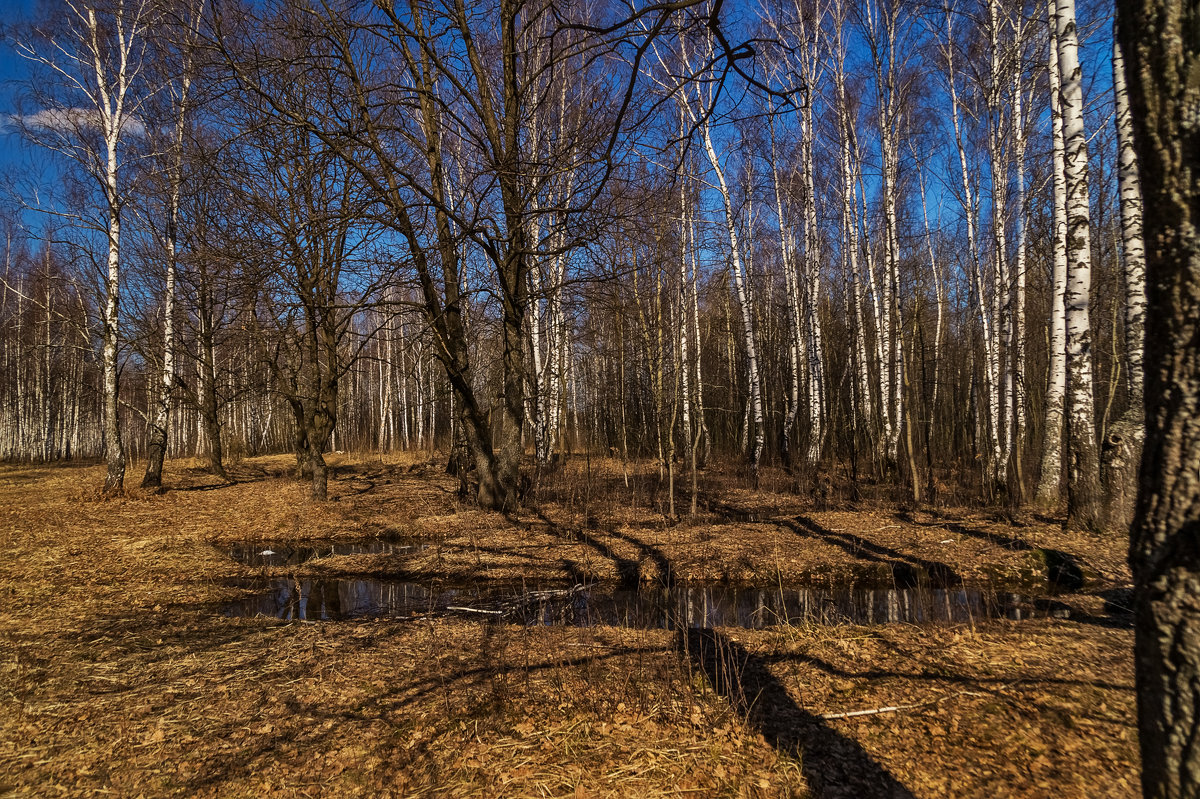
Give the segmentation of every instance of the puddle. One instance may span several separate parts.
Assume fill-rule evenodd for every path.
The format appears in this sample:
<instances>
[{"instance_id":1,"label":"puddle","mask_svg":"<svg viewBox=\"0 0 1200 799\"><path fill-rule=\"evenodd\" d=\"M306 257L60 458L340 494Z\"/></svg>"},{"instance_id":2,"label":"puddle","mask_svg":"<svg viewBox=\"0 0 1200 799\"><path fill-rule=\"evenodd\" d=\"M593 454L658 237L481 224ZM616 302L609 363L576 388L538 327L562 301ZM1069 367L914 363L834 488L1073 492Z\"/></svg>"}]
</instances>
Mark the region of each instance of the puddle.
<instances>
[{"instance_id":1,"label":"puddle","mask_svg":"<svg viewBox=\"0 0 1200 799\"><path fill-rule=\"evenodd\" d=\"M428 547L429 543L397 538L387 539L360 540L333 542L309 542L302 544L279 544L263 543L238 545L226 550L226 554L240 563L257 567L296 566L311 560L340 555L381 554L408 554L418 552Z\"/></svg>"},{"instance_id":2,"label":"puddle","mask_svg":"<svg viewBox=\"0 0 1200 799\"><path fill-rule=\"evenodd\" d=\"M261 582L262 593L225 607L226 616L265 616L288 620L338 620L375 617L406 618L428 614L460 615L530 625L610 626L667 629L723 627L761 628L779 624L866 625L891 623L946 624L1000 617L1018 620L1036 615L1060 615L1065 611L1049 609L1044 604L1020 595L961 587L944 589L928 588L823 589L734 587L723 585L680 585L669 588L626 589L604 586L544 586L536 590L519 586L424 585L408 582L357 578L322 580L285 578Z\"/></svg>"}]
</instances>

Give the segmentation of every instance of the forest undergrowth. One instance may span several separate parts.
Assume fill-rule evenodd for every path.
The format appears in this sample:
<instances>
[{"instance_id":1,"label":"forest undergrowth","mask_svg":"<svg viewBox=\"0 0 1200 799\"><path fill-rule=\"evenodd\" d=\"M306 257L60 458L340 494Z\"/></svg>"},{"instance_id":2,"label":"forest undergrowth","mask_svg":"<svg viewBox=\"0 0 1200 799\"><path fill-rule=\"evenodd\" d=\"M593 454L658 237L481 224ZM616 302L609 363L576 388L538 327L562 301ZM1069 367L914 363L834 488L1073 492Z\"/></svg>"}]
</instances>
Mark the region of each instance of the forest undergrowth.
<instances>
[{"instance_id":1,"label":"forest undergrowth","mask_svg":"<svg viewBox=\"0 0 1200 799\"><path fill-rule=\"evenodd\" d=\"M654 466L578 460L532 483L530 506L512 518L465 505L441 466L408 456L333 457L328 503L313 503L283 457L247 459L220 482L189 461L168 462L163 493L132 491L104 502L95 498L103 466L4 466L0 472L0 709L0 793L8 795L371 796L993 796L1132 797L1138 793L1131 618L1122 606L1129 577L1121 538L1065 531L1059 518L1020 513L1015 524L981 509L899 508L880 503L813 506L764 478L758 490L714 467L702 486L697 516L667 519ZM244 594L246 577L297 573L390 574L425 580L717 581L780 584L877 580L900 569L934 580L1030 587L1065 558L1080 582L1054 597L1065 618L981 619L958 625L799 626L686 631L524 626L449 616L315 623L224 616L221 608ZM292 567L250 567L227 557L232 544L408 535L431 544L417 555L343 555Z\"/></svg>"}]
</instances>

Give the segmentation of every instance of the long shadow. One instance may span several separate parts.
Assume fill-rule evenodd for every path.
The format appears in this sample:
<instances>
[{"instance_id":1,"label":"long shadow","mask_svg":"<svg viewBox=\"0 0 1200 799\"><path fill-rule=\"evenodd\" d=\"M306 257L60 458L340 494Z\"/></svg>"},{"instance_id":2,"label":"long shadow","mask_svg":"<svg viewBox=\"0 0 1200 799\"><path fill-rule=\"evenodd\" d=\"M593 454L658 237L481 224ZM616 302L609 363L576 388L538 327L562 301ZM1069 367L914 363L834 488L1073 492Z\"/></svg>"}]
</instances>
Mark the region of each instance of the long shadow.
<instances>
[{"instance_id":1,"label":"long shadow","mask_svg":"<svg viewBox=\"0 0 1200 799\"><path fill-rule=\"evenodd\" d=\"M986 542L994 546L1020 552L1038 553L1046 568L1046 578L1053 585L1070 590L1077 590L1083 587L1086 580L1077 557L1065 551L1042 547L1035 547L1023 539L989 530L974 529L958 522L921 523L901 515L902 520L924 527L932 527Z\"/></svg>"},{"instance_id":2,"label":"long shadow","mask_svg":"<svg viewBox=\"0 0 1200 799\"><path fill-rule=\"evenodd\" d=\"M858 742L834 729L824 720L797 705L785 688L770 672L764 659L749 652L736 642L713 629L693 629L680 632L678 646L704 674L715 691L726 698L737 712L744 713L747 719L778 752L800 760L802 772L813 796L819 799L836 799L840 797L875 797L900 799L913 797L913 793L869 755Z\"/></svg>"},{"instance_id":3,"label":"long shadow","mask_svg":"<svg viewBox=\"0 0 1200 799\"><path fill-rule=\"evenodd\" d=\"M958 522L947 521L925 522L917 521L909 512L902 512L896 515L901 521L921 527L943 529L950 532L984 541L995 546L1016 551L1031 551L1036 548L1023 539L986 529L975 529Z\"/></svg>"},{"instance_id":4,"label":"long shadow","mask_svg":"<svg viewBox=\"0 0 1200 799\"><path fill-rule=\"evenodd\" d=\"M231 479L225 482L210 484L168 488L167 490L175 492L200 492L213 491L228 488L242 484L260 482L264 480L260 478L258 479Z\"/></svg>"},{"instance_id":5,"label":"long shadow","mask_svg":"<svg viewBox=\"0 0 1200 799\"><path fill-rule=\"evenodd\" d=\"M850 533L838 532L825 527L809 517L802 515L792 518L778 521L800 536L817 538L836 546L858 559L891 566L897 587L911 587L924 582L931 582L940 586L954 586L963 584L963 577L944 563L906 554Z\"/></svg>"},{"instance_id":6,"label":"long shadow","mask_svg":"<svg viewBox=\"0 0 1200 799\"><path fill-rule=\"evenodd\" d=\"M536 515L546 526L546 532L550 535L565 541L577 541L585 544L594 550L601 556L613 562L617 570L620 582L626 586L638 586L641 582L641 558L627 558L622 556L606 543L583 529L566 531L540 511ZM673 580L673 569L669 560L660 549L630 536L611 530L604 530L605 534L632 544L638 548L640 555L654 563L664 584L670 585ZM568 573L578 570L578 565L564 559L563 566Z\"/></svg>"}]
</instances>

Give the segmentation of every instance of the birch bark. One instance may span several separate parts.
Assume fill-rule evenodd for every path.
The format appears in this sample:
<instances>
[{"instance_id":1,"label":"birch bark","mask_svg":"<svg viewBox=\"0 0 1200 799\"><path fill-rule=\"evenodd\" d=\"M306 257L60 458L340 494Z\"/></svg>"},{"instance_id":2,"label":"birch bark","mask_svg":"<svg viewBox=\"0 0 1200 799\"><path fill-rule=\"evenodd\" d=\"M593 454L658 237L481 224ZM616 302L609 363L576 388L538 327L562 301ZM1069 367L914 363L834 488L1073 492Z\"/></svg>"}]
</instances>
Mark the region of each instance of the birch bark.
<instances>
[{"instance_id":1,"label":"birch bark","mask_svg":"<svg viewBox=\"0 0 1200 799\"><path fill-rule=\"evenodd\" d=\"M1091 264L1087 144L1084 126L1082 88L1074 0L1056 0L1056 22L1065 151L1064 162L1067 193L1067 246L1068 274L1066 296L1068 393L1067 423L1069 446L1068 471L1068 523L1090 530L1099 530L1101 523L1101 498L1099 474L1099 456L1095 434L1090 317Z\"/></svg>"},{"instance_id":2,"label":"birch bark","mask_svg":"<svg viewBox=\"0 0 1200 799\"><path fill-rule=\"evenodd\" d=\"M1058 55L1055 0L1049 0L1050 41L1048 70L1052 121L1053 195L1053 269L1049 339L1049 371L1045 405L1044 438L1039 481L1035 497L1037 504L1050 509L1059 502L1061 493L1062 453L1067 376L1066 355L1066 305L1067 264L1066 233L1067 229L1065 165L1060 73L1058 65Z\"/></svg>"},{"instance_id":3,"label":"birch bark","mask_svg":"<svg viewBox=\"0 0 1200 799\"><path fill-rule=\"evenodd\" d=\"M179 90L175 108L176 116L169 171L167 221L163 244L165 259L163 356L159 390L150 424L147 465L141 485L144 489L161 487L163 465L167 450L167 434L175 377L175 336L177 235L184 152L184 139L187 121L192 75L192 46L197 35L204 4L200 1L192 13L187 39L182 44L183 63L179 79Z\"/></svg>"},{"instance_id":4,"label":"birch bark","mask_svg":"<svg viewBox=\"0 0 1200 799\"><path fill-rule=\"evenodd\" d=\"M1124 344L1128 368L1129 408L1107 431L1102 450L1102 476L1104 485L1105 523L1110 529L1125 529L1132 523L1136 491L1135 469L1141 458L1145 433L1143 347L1144 343L1146 295L1145 278L1145 252L1142 230L1142 201L1123 55L1118 40L1118 31L1114 28L1113 73L1119 158L1118 177L1120 202L1122 255L1125 290Z\"/></svg>"}]
</instances>

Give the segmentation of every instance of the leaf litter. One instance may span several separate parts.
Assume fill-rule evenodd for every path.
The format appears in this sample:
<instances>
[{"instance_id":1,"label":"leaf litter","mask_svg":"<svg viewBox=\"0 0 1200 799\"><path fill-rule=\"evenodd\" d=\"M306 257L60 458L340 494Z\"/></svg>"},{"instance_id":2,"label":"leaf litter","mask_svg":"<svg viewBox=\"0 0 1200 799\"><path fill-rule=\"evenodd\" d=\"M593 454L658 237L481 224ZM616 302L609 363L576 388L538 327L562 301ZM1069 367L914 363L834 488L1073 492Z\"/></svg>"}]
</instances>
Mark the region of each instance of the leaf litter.
<instances>
[{"instance_id":1,"label":"leaf litter","mask_svg":"<svg viewBox=\"0 0 1200 799\"><path fill-rule=\"evenodd\" d=\"M730 521L714 513L692 524L673 524L653 508L608 501L586 509L551 497L536 525L458 505L438 469L404 458L336 464L327 505L308 503L304 485L286 478L286 458L250 459L234 471L238 482L215 490L188 491L217 483L188 462L169 463L168 492L97 502L81 486L100 483L98 467L0 467L0 523L7 532L0 576L0 792L15 796L114 794L132 796L316 795L427 796L857 796L885 794L839 791L827 776L866 763L894 795L1133 797L1138 791L1131 629L1102 615L1105 603L1094 594L1064 596L1074 618L984 622L956 627L784 628L717 632L739 659L737 693L667 631L522 627L459 619L319 625L221 617L217 608L239 594L236 579L258 572L222 556L233 542L406 534L435 543L403 568L445 578L560 577L565 568L590 570L594 579L617 580L631 562L650 580L665 560L677 579L803 579L825 563L849 573L860 566L847 541L860 543L860 552L940 560L961 574L1017 573L1027 552L1013 540L1074 553L1110 584L1126 579L1118 542L1093 541L1037 521L1014 533L967 510L954 517L906 515L880 508L810 511L785 494L743 494L720 501L755 505L756 521ZM298 567L367 572L402 568L396 558L370 555ZM801 514L827 533L798 536L778 521ZM820 717L893 707L902 709L838 718ZM962 553L943 543L952 524ZM378 488L358 494L364 476Z\"/></svg>"}]
</instances>

